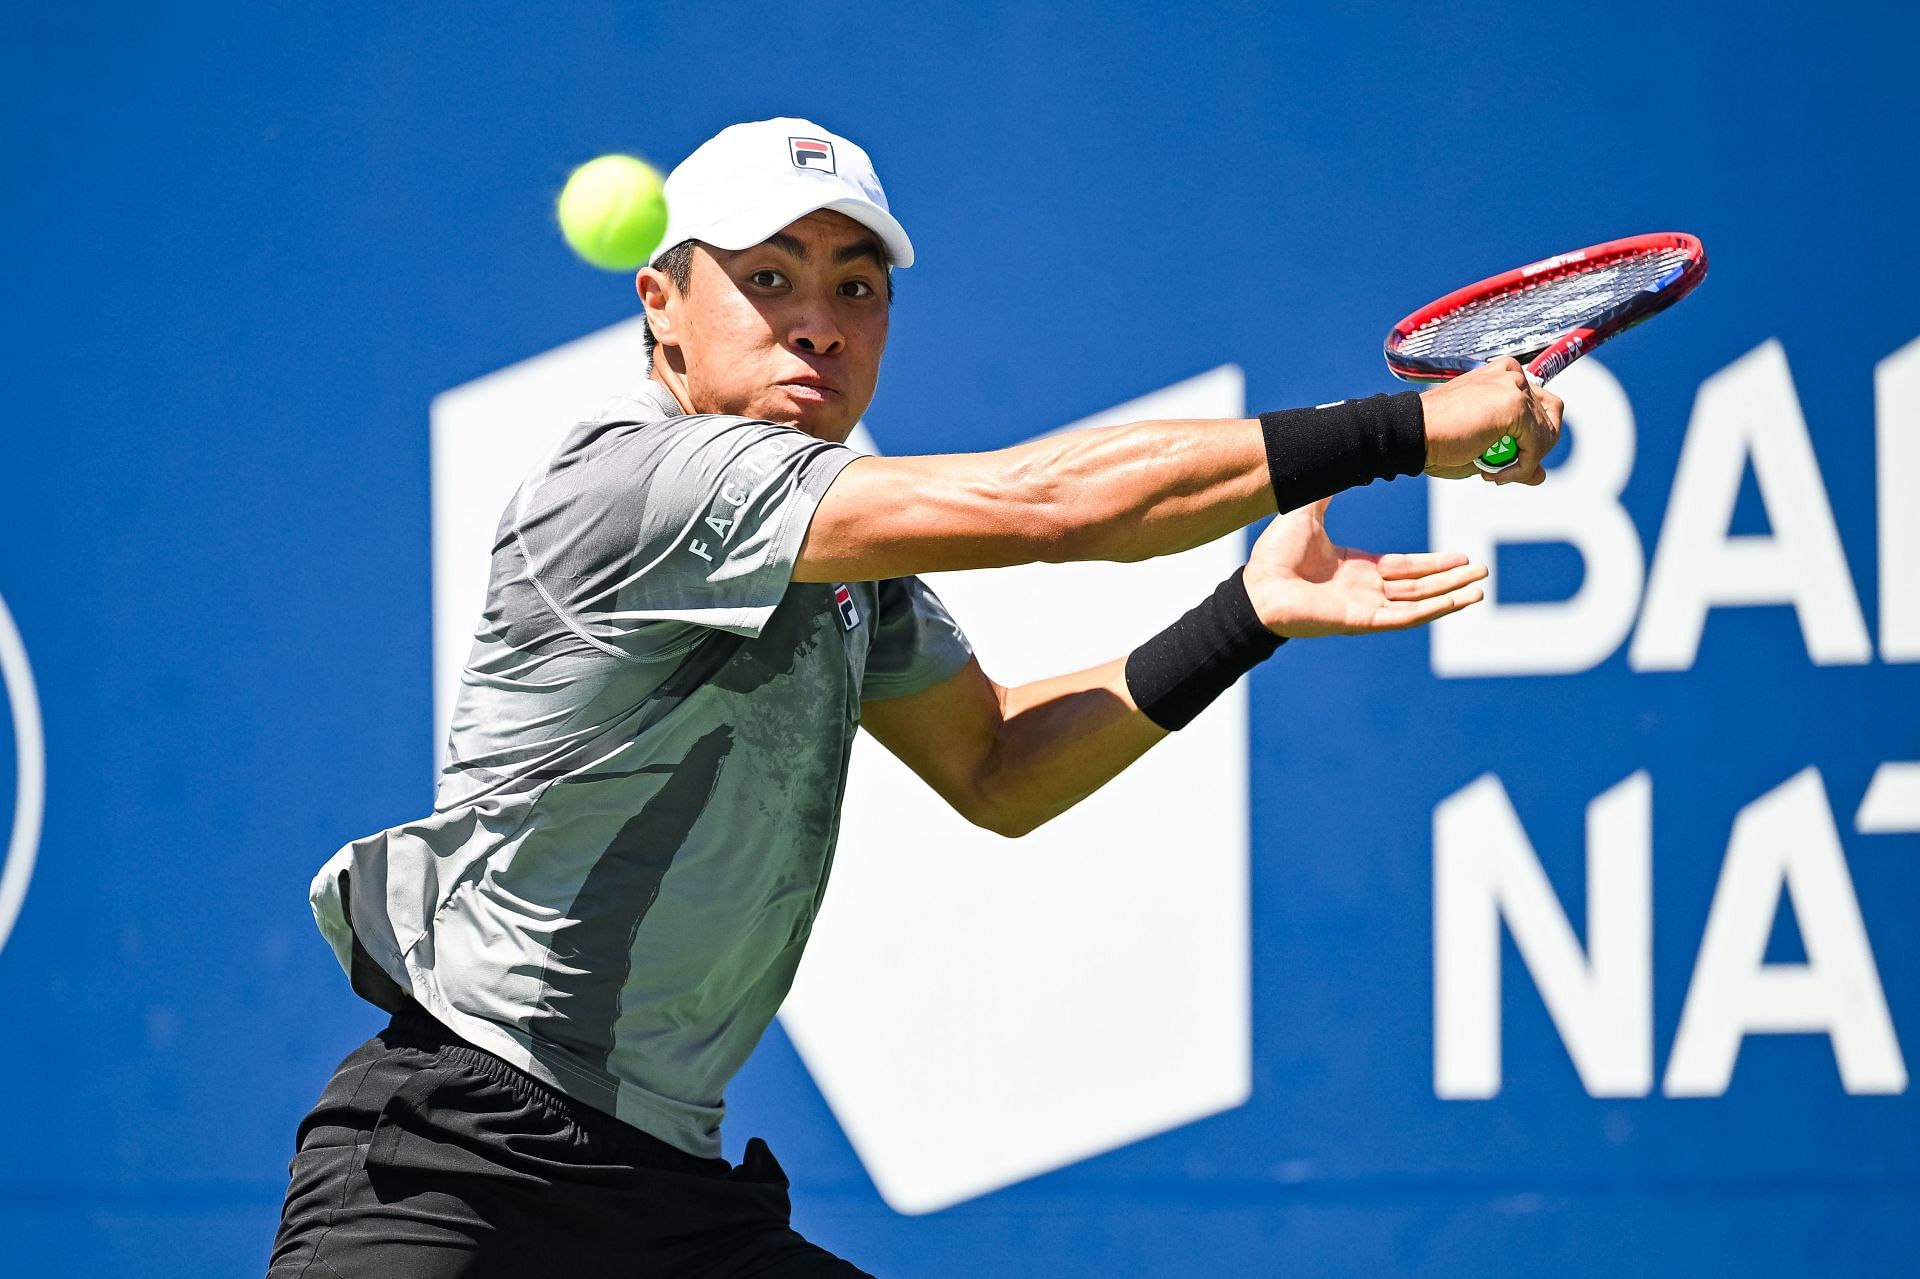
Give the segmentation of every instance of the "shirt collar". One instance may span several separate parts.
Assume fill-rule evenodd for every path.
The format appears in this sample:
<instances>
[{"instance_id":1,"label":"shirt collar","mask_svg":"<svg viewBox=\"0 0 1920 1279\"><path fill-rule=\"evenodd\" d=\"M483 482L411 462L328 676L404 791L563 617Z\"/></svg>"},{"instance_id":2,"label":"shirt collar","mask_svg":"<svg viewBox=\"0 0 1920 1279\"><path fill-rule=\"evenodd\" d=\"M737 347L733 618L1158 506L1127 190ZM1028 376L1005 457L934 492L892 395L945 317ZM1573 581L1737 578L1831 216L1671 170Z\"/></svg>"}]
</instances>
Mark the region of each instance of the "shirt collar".
<instances>
[{"instance_id":1,"label":"shirt collar","mask_svg":"<svg viewBox=\"0 0 1920 1279\"><path fill-rule=\"evenodd\" d=\"M628 398L645 408L653 410L653 415L663 418L686 416L673 394L666 386L650 378L641 381Z\"/></svg>"}]
</instances>

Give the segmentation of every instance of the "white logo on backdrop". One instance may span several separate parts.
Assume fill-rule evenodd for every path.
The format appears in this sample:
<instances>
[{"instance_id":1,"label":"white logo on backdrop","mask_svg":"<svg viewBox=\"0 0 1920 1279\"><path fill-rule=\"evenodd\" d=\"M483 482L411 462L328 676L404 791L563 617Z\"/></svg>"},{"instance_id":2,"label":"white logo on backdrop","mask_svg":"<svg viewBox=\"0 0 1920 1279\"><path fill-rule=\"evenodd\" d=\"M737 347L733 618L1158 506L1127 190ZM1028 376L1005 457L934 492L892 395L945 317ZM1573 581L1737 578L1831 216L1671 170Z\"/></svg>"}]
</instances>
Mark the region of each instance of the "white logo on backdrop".
<instances>
[{"instance_id":1,"label":"white logo on backdrop","mask_svg":"<svg viewBox=\"0 0 1920 1279\"><path fill-rule=\"evenodd\" d=\"M1031 836L1010 842L967 825L887 753L862 736L856 750L831 890L782 1022L884 1199L900 1212L931 1212L1245 1103L1251 1092L1247 701L1244 683L1109 787ZM645 374L638 319L599 332L440 395L432 405L436 742L441 749L484 593L492 535L515 486L571 425ZM978 646L986 669L1002 681L1028 679L1107 661L1165 625L1242 562L1239 535L1182 554L1140 564L1049 565L929 577ZM1076 424L1243 415L1245 386L1239 369L1227 365Z\"/></svg>"},{"instance_id":2,"label":"white logo on backdrop","mask_svg":"<svg viewBox=\"0 0 1920 1279\"><path fill-rule=\"evenodd\" d=\"M1587 804L1586 926L1577 934L1498 775L1491 772L1442 800L1433 811L1434 1093L1443 1099L1489 1099L1502 1091L1502 935L1509 936L1590 1096L1707 1096L1726 1094L1745 1038L1759 1034L1826 1034L1847 1094L1902 1094L1909 1073L1840 837L1836 809L1821 768L1809 765L1756 797L1736 813L1663 1076L1655 1068L1654 1000L1654 776L1640 768ZM1431 670L1443 678L1580 675L1624 652L1627 668L1641 673L1694 670L1710 614L1720 609L1792 606L1809 666L1866 665L1876 652L1784 346L1770 339L1704 381L1693 403L1657 541L1647 548L1623 501L1635 465L1637 426L1628 392L1598 359L1581 360L1554 382L1566 401L1571 453L1545 489L1492 492L1483 485L1438 485L1429 489L1430 545L1465 551L1491 568L1485 605L1431 628ZM1911 500L1911 476L1920 462L1920 339L1879 360L1874 370L1880 661L1890 665L1920 662L1920 504ZM1572 546L1584 562L1579 588L1561 601L1502 601L1499 548L1532 542ZM1920 833L1920 760L1881 762L1854 818L1859 835ZM1769 938L1786 901L1806 957L1803 963L1768 960ZM1732 532L1743 476L1753 475L1767 533Z\"/></svg>"},{"instance_id":3,"label":"white logo on backdrop","mask_svg":"<svg viewBox=\"0 0 1920 1279\"><path fill-rule=\"evenodd\" d=\"M36 858L44 808L45 790L44 738L36 689L23 642L4 601L0 598L0 681L4 686L14 741L15 775L13 811L6 842L4 863L0 863L0 948L4 946L24 902Z\"/></svg>"},{"instance_id":4,"label":"white logo on backdrop","mask_svg":"<svg viewBox=\"0 0 1920 1279\"><path fill-rule=\"evenodd\" d=\"M1606 662L1624 646L1628 668L1642 673L1694 670L1710 615L1720 610L1792 606L1812 666L1863 665L1873 661L1875 648L1784 346L1771 338L1702 382L1690 414L1657 538L1646 546L1622 499L1635 470L1638 430L1633 405L1620 381L1594 357L1573 364L1553 385L1566 401L1572 448L1549 485L1533 490L1462 484L1429 486L1430 545L1463 551L1490 567L1485 605L1438 622L1431 630L1431 670L1443 678L1580 674ZM1920 461L1920 339L1879 361L1874 370L1874 454L1879 612L1878 657L1887 664L1920 662L1920 503L1912 499L1912 476ZM1560 544L1577 550L1584 568L1574 594L1552 602L1502 600L1499 548L1528 543ZM1763 534L1733 533L1737 497L1751 473L1769 531Z\"/></svg>"}]
</instances>

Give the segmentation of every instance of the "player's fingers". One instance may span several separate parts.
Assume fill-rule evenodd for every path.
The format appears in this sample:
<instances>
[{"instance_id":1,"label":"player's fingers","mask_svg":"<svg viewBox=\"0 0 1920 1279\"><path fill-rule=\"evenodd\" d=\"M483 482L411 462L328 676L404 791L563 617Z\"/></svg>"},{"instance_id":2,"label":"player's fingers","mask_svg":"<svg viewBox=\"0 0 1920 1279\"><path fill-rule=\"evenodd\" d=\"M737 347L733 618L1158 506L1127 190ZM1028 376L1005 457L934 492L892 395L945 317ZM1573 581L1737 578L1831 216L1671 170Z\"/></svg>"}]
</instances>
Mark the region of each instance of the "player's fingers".
<instances>
[{"instance_id":1,"label":"player's fingers","mask_svg":"<svg viewBox=\"0 0 1920 1279\"><path fill-rule=\"evenodd\" d=\"M1529 376L1530 395L1539 424L1551 442L1558 440L1564 407L1564 401L1548 389L1545 383Z\"/></svg>"},{"instance_id":2,"label":"player's fingers","mask_svg":"<svg viewBox=\"0 0 1920 1279\"><path fill-rule=\"evenodd\" d=\"M1394 580L1418 578L1467 564L1468 556L1458 552L1424 552L1420 553L1390 553L1378 556L1375 562L1383 579Z\"/></svg>"},{"instance_id":3,"label":"player's fingers","mask_svg":"<svg viewBox=\"0 0 1920 1279\"><path fill-rule=\"evenodd\" d=\"M1429 600L1414 602L1393 602L1382 606L1375 618L1375 629L1396 630L1420 626L1481 601L1484 597L1484 590L1477 586L1469 586Z\"/></svg>"},{"instance_id":4,"label":"player's fingers","mask_svg":"<svg viewBox=\"0 0 1920 1279\"><path fill-rule=\"evenodd\" d=\"M1489 476L1497 484L1522 483L1532 485L1542 482L1541 461L1555 444L1558 436L1557 422L1550 422L1547 411L1537 396L1543 392L1530 376L1523 374L1521 410L1511 429L1519 455L1514 462Z\"/></svg>"},{"instance_id":5,"label":"player's fingers","mask_svg":"<svg viewBox=\"0 0 1920 1279\"><path fill-rule=\"evenodd\" d=\"M1536 457L1543 459L1556 447L1560 437L1563 402L1540 384L1535 384L1530 387L1537 434L1540 446Z\"/></svg>"},{"instance_id":6,"label":"player's fingers","mask_svg":"<svg viewBox=\"0 0 1920 1279\"><path fill-rule=\"evenodd\" d=\"M1433 573L1411 580L1390 581L1383 584L1384 593L1390 601L1403 602L1424 601L1471 585L1485 578L1488 572L1485 566L1477 564L1465 564L1447 570Z\"/></svg>"},{"instance_id":7,"label":"player's fingers","mask_svg":"<svg viewBox=\"0 0 1920 1279\"><path fill-rule=\"evenodd\" d=\"M1562 423L1564 411L1564 400L1542 386L1537 393L1537 398L1544 409L1557 438Z\"/></svg>"}]
</instances>

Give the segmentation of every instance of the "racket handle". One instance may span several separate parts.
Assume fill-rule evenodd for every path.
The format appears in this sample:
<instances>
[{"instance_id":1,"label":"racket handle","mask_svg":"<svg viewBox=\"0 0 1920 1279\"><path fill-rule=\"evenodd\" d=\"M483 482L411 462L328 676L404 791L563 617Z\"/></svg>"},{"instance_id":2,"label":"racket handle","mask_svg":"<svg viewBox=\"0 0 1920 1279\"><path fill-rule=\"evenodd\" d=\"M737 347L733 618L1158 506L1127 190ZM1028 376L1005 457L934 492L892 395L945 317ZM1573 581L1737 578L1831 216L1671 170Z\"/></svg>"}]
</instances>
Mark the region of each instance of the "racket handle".
<instances>
[{"instance_id":1,"label":"racket handle","mask_svg":"<svg viewBox=\"0 0 1920 1279\"><path fill-rule=\"evenodd\" d=\"M1517 460L1519 453L1517 442L1511 435L1503 435L1499 441L1474 460L1474 465L1480 470L1489 474L1499 472L1513 465Z\"/></svg>"},{"instance_id":2,"label":"racket handle","mask_svg":"<svg viewBox=\"0 0 1920 1279\"><path fill-rule=\"evenodd\" d=\"M1505 470L1517 461L1519 454L1517 442L1512 435L1503 435L1499 441L1474 460L1474 465L1483 472L1491 474ZM1544 387L1546 379L1529 365L1525 372L1528 380L1536 388Z\"/></svg>"}]
</instances>

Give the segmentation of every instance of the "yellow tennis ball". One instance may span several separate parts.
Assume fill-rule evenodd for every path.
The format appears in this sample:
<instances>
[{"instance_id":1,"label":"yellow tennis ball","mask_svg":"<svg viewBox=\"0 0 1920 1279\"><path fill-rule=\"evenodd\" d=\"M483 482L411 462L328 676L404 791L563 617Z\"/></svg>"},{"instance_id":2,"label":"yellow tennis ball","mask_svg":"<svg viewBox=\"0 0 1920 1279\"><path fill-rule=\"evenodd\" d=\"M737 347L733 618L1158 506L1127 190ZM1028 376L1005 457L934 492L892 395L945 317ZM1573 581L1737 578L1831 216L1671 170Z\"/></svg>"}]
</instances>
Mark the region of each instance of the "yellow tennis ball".
<instances>
[{"instance_id":1,"label":"yellow tennis ball","mask_svg":"<svg viewBox=\"0 0 1920 1279\"><path fill-rule=\"evenodd\" d=\"M665 232L667 213L660 173L644 162L629 155L611 154L593 159L573 171L558 199L557 212L564 239L583 260L604 270L631 271L645 264Z\"/></svg>"}]
</instances>

